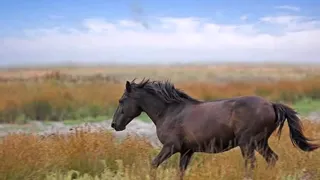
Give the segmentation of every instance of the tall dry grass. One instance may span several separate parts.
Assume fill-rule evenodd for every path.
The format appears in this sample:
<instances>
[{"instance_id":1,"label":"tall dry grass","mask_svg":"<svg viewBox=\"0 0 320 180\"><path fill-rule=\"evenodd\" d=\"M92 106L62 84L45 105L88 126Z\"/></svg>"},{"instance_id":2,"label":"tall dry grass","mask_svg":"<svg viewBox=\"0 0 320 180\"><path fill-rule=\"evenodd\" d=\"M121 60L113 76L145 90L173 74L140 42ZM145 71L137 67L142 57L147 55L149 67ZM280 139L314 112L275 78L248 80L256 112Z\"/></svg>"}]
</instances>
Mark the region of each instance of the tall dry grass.
<instances>
[{"instance_id":1,"label":"tall dry grass","mask_svg":"<svg viewBox=\"0 0 320 180\"><path fill-rule=\"evenodd\" d=\"M56 79L50 80L39 82L4 82L0 83L0 122L14 122L20 115L30 119L45 120L79 119L79 115L84 116L88 115L92 116L105 115L108 113L108 109L115 106L124 89L124 83L94 81L87 83L66 83ZM310 78L299 81L294 81L284 80L276 82L232 82L224 84L218 84L206 82L200 82L196 81L187 83L177 82L176 87L183 90L190 95L200 99L207 100L244 95L251 95L256 94L275 101L283 101L291 103L305 97L316 99L320 98L320 78Z\"/></svg>"},{"instance_id":2,"label":"tall dry grass","mask_svg":"<svg viewBox=\"0 0 320 180\"><path fill-rule=\"evenodd\" d=\"M151 175L155 175L150 170L150 163L152 159L158 151L152 148L148 142L142 139L130 137L119 143L109 132L94 132L76 131L76 133L65 136L58 135L45 138L32 135L13 134L6 137L0 142L0 179L5 180L67 179L76 176L81 179L88 179L94 177L100 177L103 179L122 179L139 180L150 179ZM310 179L320 179L320 150L308 153L299 150L294 148L289 138L288 127L285 126L280 142L274 135L269 139L270 145L279 156L279 160L275 168L267 169L264 159L259 155L257 155L258 167L255 172L255 179L266 180L300 179L303 175ZM236 148L227 152L216 154L203 154L199 153L194 156L190 166L185 177L186 180L198 180L217 179L232 180L242 178L244 170L243 161L240 151ZM174 179L178 171L178 154L176 154L158 168L157 173L157 179ZM304 121L304 129L307 136L315 138L320 138L320 124L315 124L308 121ZM69 171L77 171L72 173Z\"/></svg>"}]
</instances>

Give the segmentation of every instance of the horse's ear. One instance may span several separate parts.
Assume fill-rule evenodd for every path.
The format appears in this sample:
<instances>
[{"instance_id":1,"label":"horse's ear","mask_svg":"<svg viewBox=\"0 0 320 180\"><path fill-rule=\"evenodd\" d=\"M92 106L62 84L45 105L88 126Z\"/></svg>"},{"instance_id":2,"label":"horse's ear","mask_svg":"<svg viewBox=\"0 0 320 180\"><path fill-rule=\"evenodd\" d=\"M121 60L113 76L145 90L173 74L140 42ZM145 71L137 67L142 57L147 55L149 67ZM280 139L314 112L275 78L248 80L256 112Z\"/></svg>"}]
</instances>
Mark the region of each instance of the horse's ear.
<instances>
[{"instance_id":1,"label":"horse's ear","mask_svg":"<svg viewBox=\"0 0 320 180\"><path fill-rule=\"evenodd\" d=\"M126 90L127 92L131 92L132 88L130 82L128 81L126 81Z\"/></svg>"}]
</instances>

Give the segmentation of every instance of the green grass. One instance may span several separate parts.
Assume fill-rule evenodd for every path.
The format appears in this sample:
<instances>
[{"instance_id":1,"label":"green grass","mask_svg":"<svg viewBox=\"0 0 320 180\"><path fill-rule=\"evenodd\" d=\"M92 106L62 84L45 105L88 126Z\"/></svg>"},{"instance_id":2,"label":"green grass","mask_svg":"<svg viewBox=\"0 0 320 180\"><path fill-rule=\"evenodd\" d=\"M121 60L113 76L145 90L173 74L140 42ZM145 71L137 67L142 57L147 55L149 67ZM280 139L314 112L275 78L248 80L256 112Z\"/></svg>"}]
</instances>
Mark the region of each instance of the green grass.
<instances>
[{"instance_id":1,"label":"green grass","mask_svg":"<svg viewBox=\"0 0 320 180\"><path fill-rule=\"evenodd\" d=\"M113 117L111 116L100 116L96 117L88 117L75 120L67 120L61 121L65 124L63 125L71 125L69 126L78 125L84 123L98 123L107 120L109 120ZM151 122L151 120L147 115L147 114L143 112L137 119L138 119L144 122ZM47 125L49 125L53 122L49 121L45 121L44 123Z\"/></svg>"},{"instance_id":2,"label":"green grass","mask_svg":"<svg viewBox=\"0 0 320 180\"><path fill-rule=\"evenodd\" d=\"M99 116L97 117L90 117L74 120L65 120L62 122L66 125L76 125L84 123L92 123L101 122L109 119L112 117L106 116Z\"/></svg>"},{"instance_id":3,"label":"green grass","mask_svg":"<svg viewBox=\"0 0 320 180\"><path fill-rule=\"evenodd\" d=\"M142 121L147 122L151 122L151 120L147 114L143 112L144 113L140 113L142 114L138 117L136 118L139 119Z\"/></svg>"},{"instance_id":4,"label":"green grass","mask_svg":"<svg viewBox=\"0 0 320 180\"><path fill-rule=\"evenodd\" d=\"M111 116L99 116L95 118L93 117L89 117L76 120L65 120L62 122L66 125L76 125L84 123L95 123L100 122L111 119L113 117ZM147 114L143 112L139 117L136 118L144 122L151 122L151 120L147 115Z\"/></svg>"},{"instance_id":5,"label":"green grass","mask_svg":"<svg viewBox=\"0 0 320 180\"><path fill-rule=\"evenodd\" d=\"M93 117L89 117L81 119L75 120L65 120L62 122L66 125L76 125L84 123L95 123L100 122L111 119L113 117L111 116L99 116L95 118ZM151 122L151 119L146 115L148 114L142 113L141 114L139 117L136 118L144 122Z\"/></svg>"},{"instance_id":6,"label":"green grass","mask_svg":"<svg viewBox=\"0 0 320 180\"><path fill-rule=\"evenodd\" d=\"M294 104L293 103L293 108L295 108L295 109L299 114L303 115L307 115L312 112L316 111L320 111L320 100L304 99L300 101L299 101Z\"/></svg>"}]
</instances>

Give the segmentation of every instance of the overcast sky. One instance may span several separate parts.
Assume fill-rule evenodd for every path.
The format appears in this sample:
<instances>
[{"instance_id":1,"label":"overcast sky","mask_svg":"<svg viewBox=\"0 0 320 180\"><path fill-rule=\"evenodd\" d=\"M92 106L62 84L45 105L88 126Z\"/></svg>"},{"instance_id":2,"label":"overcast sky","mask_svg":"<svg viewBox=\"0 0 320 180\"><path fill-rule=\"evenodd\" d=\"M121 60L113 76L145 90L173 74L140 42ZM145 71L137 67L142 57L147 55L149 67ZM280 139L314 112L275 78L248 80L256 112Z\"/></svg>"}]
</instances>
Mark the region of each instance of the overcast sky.
<instances>
[{"instance_id":1,"label":"overcast sky","mask_svg":"<svg viewBox=\"0 0 320 180\"><path fill-rule=\"evenodd\" d=\"M39 1L5 0L0 2L0 66L19 64L39 64L68 62L73 63L99 62L106 63L167 63L204 61L211 62L243 61L260 62L280 61L285 62L319 62L320 52L320 1L312 0L299 1L295 0L261 1L245 0L239 1L231 0L227 1L183 0L170 1L124 0L113 1L105 0L78 1L64 0L51 1L47 0Z\"/></svg>"}]
</instances>

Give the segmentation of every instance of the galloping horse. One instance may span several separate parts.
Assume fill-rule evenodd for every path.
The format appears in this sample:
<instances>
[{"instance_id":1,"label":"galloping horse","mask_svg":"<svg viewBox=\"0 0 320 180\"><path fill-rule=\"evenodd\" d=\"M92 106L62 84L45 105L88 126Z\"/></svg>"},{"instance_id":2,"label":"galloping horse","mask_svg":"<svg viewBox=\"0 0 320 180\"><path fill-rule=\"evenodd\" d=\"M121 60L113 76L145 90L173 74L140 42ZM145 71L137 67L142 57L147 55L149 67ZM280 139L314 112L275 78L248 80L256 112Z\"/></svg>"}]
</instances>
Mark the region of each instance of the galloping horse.
<instances>
[{"instance_id":1,"label":"galloping horse","mask_svg":"<svg viewBox=\"0 0 320 180\"><path fill-rule=\"evenodd\" d=\"M125 90L122 96L119 100L119 105L115 112L111 126L117 131L123 131L132 120L143 112L149 116L155 125L158 138L163 145L161 152L152 160L152 167L156 169L160 164L176 153L180 152L180 179L183 179L185 171L189 163L192 156L195 152L214 153L219 153L224 152L239 146L245 162L246 176L252 176L251 170L255 167L255 159L254 150L258 151L270 166L274 165L278 159L278 155L269 147L268 140L271 134L279 127L278 132L279 138L285 121L287 120L290 132L290 137L293 145L304 151L312 151L320 147L319 145L310 143L311 140L304 136L302 129L301 121L293 109L283 104L271 102L259 96L243 96L217 100L213 101L201 101L193 98L182 91L174 87L170 82L152 81L143 79L140 83L126 81Z\"/></svg>"}]
</instances>

